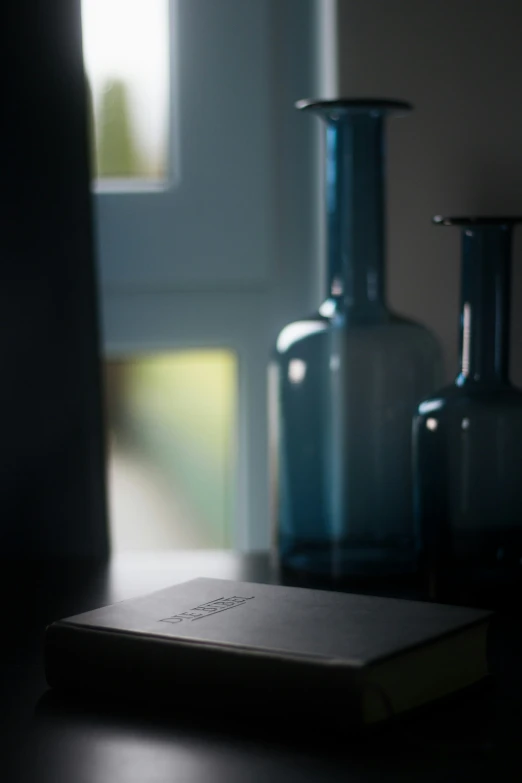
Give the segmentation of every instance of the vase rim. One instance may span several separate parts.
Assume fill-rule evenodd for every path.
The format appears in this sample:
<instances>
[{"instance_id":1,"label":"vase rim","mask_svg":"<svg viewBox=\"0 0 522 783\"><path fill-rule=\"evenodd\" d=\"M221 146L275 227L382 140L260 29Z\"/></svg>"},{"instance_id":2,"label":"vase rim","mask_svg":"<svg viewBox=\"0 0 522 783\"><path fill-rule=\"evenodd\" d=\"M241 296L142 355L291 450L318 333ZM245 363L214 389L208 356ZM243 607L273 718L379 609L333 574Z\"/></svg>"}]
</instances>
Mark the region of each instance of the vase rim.
<instances>
[{"instance_id":1,"label":"vase rim","mask_svg":"<svg viewBox=\"0 0 522 783\"><path fill-rule=\"evenodd\" d=\"M349 114L378 112L379 114L392 113L405 113L410 111L414 108L412 104L408 102L400 100L380 98L367 98L308 99L303 99L296 102L295 107L299 110L311 111L319 114L342 115Z\"/></svg>"},{"instance_id":2,"label":"vase rim","mask_svg":"<svg viewBox=\"0 0 522 783\"><path fill-rule=\"evenodd\" d=\"M437 215L432 218L432 224L446 226L471 226L475 227L498 226L509 226L522 222L522 216L445 216Z\"/></svg>"}]
</instances>

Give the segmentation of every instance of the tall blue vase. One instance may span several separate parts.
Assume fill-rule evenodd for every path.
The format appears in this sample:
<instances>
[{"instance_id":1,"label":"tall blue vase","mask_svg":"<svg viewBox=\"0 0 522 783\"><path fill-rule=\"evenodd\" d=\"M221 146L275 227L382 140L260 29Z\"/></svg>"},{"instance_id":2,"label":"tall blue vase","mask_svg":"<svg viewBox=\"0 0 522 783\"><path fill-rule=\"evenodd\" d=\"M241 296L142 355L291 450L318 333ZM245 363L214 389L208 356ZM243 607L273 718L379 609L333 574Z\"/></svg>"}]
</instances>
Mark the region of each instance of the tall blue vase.
<instances>
[{"instance_id":1,"label":"tall blue vase","mask_svg":"<svg viewBox=\"0 0 522 783\"><path fill-rule=\"evenodd\" d=\"M486 603L516 584L522 585L522 394L509 381L511 238L513 225L521 218L497 217L493 218L434 218L436 224L460 226L462 238L460 340L460 365L455 382L433 394L420 404L414 423L414 456L416 520L422 543L422 563L431 595L435 599Z\"/></svg>"},{"instance_id":2,"label":"tall blue vase","mask_svg":"<svg viewBox=\"0 0 522 783\"><path fill-rule=\"evenodd\" d=\"M300 102L297 107L320 116L326 124L327 297L315 315L287 325L278 336L271 369L270 417L273 488L274 542L282 568L329 577L383 577L413 573L416 566L416 548L411 497L411 420L417 404L439 378L440 360L438 346L428 330L391 312L385 301L385 232L384 125L387 114L408 112L410 105L398 101L358 100Z\"/></svg>"}]
</instances>

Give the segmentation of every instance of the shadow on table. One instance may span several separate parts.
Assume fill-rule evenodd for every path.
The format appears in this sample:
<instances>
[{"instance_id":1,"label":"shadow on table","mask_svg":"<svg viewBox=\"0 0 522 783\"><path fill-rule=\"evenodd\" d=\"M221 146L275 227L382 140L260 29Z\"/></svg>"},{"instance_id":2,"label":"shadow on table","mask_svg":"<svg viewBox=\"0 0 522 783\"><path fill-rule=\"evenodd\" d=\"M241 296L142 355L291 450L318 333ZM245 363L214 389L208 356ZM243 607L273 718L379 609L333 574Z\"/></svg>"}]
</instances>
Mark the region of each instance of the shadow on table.
<instances>
[{"instance_id":1,"label":"shadow on table","mask_svg":"<svg viewBox=\"0 0 522 783\"><path fill-rule=\"evenodd\" d=\"M340 755L367 756L369 751L388 757L419 754L423 757L460 754L487 755L493 752L491 716L494 692L491 680L486 680L476 686L408 716L367 728L347 724L341 691L330 694L327 702L319 693L290 691L271 694L252 688L239 694L223 688L178 692L176 702L168 705L128 698L118 699L83 694L67 695L49 690L37 704L36 716L39 723L54 728L101 730L162 735L196 735L236 742L257 742L301 751L305 750L334 757Z\"/></svg>"}]
</instances>

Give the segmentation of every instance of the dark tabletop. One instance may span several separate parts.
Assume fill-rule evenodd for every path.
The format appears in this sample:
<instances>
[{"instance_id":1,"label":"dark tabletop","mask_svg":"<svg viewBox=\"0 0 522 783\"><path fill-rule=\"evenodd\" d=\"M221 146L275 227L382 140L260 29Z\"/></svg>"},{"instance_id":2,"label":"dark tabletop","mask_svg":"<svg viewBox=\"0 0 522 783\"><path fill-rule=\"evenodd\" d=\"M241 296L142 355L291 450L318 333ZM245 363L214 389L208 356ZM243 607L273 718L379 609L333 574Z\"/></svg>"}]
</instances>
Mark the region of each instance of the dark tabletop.
<instances>
[{"instance_id":1,"label":"dark tabletop","mask_svg":"<svg viewBox=\"0 0 522 783\"><path fill-rule=\"evenodd\" d=\"M272 703L268 711L256 709L255 691L239 715L226 692L193 694L194 710L172 703L169 713L112 704L89 704L60 698L46 688L42 662L42 643L45 626L53 620L156 590L198 576L261 582L281 581L264 554L243 556L225 552L164 552L116 556L110 564L71 562L36 563L2 562L1 569L3 635L1 687L2 722L0 780L63 783L130 783L148 781L181 781L185 783L231 783L333 781L437 781L522 780L522 687L521 678L522 646L519 622L514 611L494 617L488 646L493 677L485 684L411 718L362 736L343 728L343 703L322 703L312 699L295 715L289 703Z\"/></svg>"}]
</instances>

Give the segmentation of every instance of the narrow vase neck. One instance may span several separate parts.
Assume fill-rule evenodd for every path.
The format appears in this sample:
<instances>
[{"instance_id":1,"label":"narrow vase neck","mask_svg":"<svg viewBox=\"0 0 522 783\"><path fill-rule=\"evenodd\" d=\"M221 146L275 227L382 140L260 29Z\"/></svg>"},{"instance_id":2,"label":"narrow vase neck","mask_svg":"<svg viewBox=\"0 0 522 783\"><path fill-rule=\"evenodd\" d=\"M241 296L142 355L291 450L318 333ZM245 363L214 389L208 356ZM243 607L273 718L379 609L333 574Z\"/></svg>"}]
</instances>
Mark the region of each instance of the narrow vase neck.
<instances>
[{"instance_id":1,"label":"narrow vase neck","mask_svg":"<svg viewBox=\"0 0 522 783\"><path fill-rule=\"evenodd\" d=\"M460 340L460 371L456 383L461 386L477 383L509 383L510 274L512 229L509 225L494 226L472 226L462 231L462 262Z\"/></svg>"},{"instance_id":2,"label":"narrow vase neck","mask_svg":"<svg viewBox=\"0 0 522 783\"><path fill-rule=\"evenodd\" d=\"M385 292L384 181L384 115L378 112L350 114L327 123L327 173L326 178L328 286L328 296L335 299L353 314L370 317L385 309Z\"/></svg>"}]
</instances>

